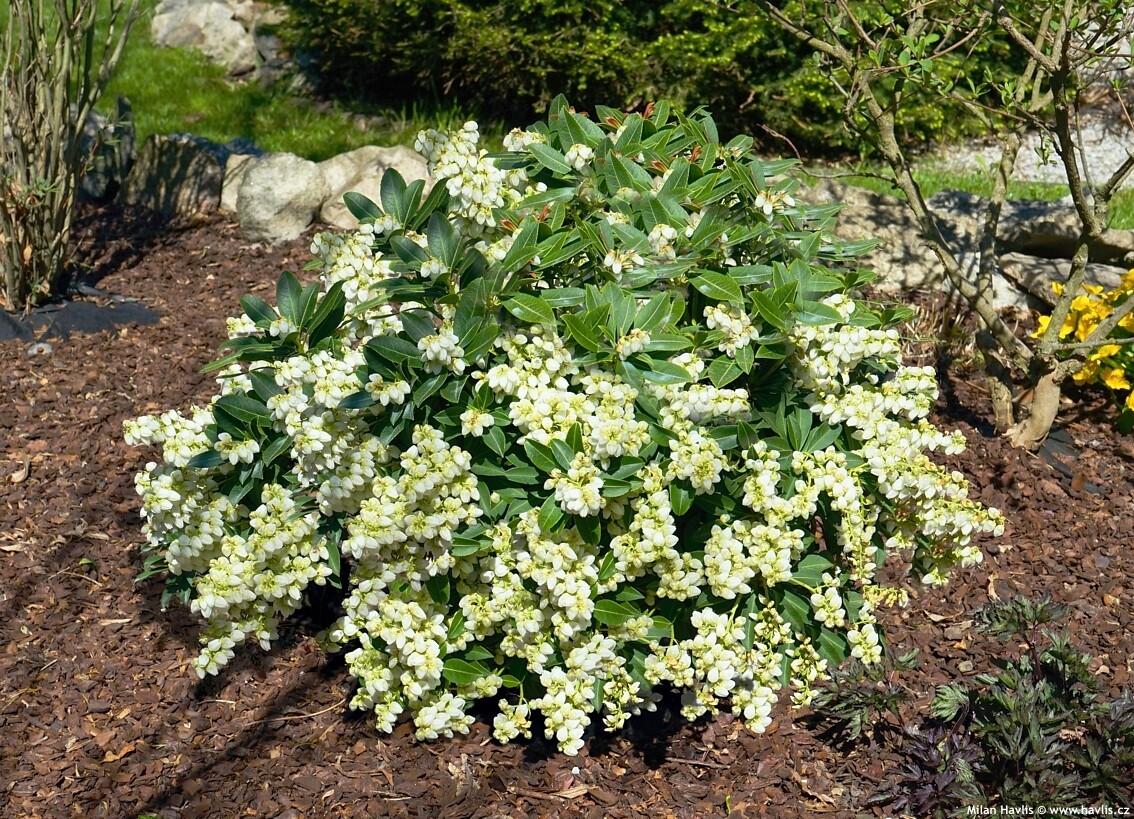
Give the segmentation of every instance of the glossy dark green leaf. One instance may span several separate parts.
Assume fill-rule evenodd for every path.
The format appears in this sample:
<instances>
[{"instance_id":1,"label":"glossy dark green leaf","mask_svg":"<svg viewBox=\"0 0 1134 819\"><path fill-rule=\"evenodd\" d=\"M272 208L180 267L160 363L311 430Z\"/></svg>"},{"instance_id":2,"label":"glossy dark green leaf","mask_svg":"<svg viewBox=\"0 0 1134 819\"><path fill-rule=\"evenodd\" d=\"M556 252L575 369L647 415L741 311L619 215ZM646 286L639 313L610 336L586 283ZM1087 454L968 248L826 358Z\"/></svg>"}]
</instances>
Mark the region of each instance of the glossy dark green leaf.
<instances>
[{"instance_id":1,"label":"glossy dark green leaf","mask_svg":"<svg viewBox=\"0 0 1134 819\"><path fill-rule=\"evenodd\" d=\"M338 328L345 314L345 297L342 291L343 285L341 281L333 283L318 304L313 315L308 333L308 348L314 348L323 340L332 336Z\"/></svg>"},{"instance_id":2,"label":"glossy dark green leaf","mask_svg":"<svg viewBox=\"0 0 1134 819\"><path fill-rule=\"evenodd\" d=\"M549 304L536 296L528 294L517 294L503 303L504 308L522 321L532 324L537 324L554 327L556 323L554 312Z\"/></svg>"},{"instance_id":3,"label":"glossy dark green leaf","mask_svg":"<svg viewBox=\"0 0 1134 819\"><path fill-rule=\"evenodd\" d=\"M711 270L698 271L698 275L689 281L691 285L710 298L720 301L743 303L743 295L738 284L730 277Z\"/></svg>"},{"instance_id":4,"label":"glossy dark green leaf","mask_svg":"<svg viewBox=\"0 0 1134 819\"><path fill-rule=\"evenodd\" d=\"M349 191L343 194L343 201L349 212L362 224L374 223L382 218L384 214L377 204L361 193L354 191Z\"/></svg>"},{"instance_id":5,"label":"glossy dark green leaf","mask_svg":"<svg viewBox=\"0 0 1134 819\"><path fill-rule=\"evenodd\" d=\"M302 310L301 299L302 289L296 276L290 272L283 272L278 280L276 294L278 312L298 327L302 326Z\"/></svg>"},{"instance_id":6,"label":"glossy dark green leaf","mask_svg":"<svg viewBox=\"0 0 1134 819\"><path fill-rule=\"evenodd\" d=\"M642 611L631 604L609 599L600 599L595 602L592 616L595 621L608 626L620 626L630 621L642 616Z\"/></svg>"},{"instance_id":7,"label":"glossy dark green leaf","mask_svg":"<svg viewBox=\"0 0 1134 819\"><path fill-rule=\"evenodd\" d=\"M441 675L452 684L460 686L469 686L490 673L488 668L478 662L471 663L458 658L447 658L444 663Z\"/></svg>"},{"instance_id":8,"label":"glossy dark green leaf","mask_svg":"<svg viewBox=\"0 0 1134 819\"><path fill-rule=\"evenodd\" d=\"M248 317L258 324L263 323L270 323L278 317L276 311L265 301L253 295L249 294L244 296L240 300L241 306Z\"/></svg>"}]
</instances>

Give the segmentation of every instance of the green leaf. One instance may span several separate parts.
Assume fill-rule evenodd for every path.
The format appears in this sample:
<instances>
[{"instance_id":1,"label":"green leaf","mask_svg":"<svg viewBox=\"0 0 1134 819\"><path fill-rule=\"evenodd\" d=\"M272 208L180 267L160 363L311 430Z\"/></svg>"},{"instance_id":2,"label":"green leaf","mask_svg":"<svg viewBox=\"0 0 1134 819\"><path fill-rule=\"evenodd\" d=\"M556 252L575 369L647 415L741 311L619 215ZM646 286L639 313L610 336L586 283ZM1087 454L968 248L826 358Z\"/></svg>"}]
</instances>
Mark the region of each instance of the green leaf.
<instances>
[{"instance_id":1,"label":"green leaf","mask_svg":"<svg viewBox=\"0 0 1134 819\"><path fill-rule=\"evenodd\" d=\"M731 277L712 271L699 271L699 275L688 282L698 290L710 298L720 301L743 303L743 295L738 284Z\"/></svg>"},{"instance_id":2,"label":"green leaf","mask_svg":"<svg viewBox=\"0 0 1134 819\"><path fill-rule=\"evenodd\" d=\"M751 372L755 362L755 353L750 343L749 344L737 349L734 354L734 360L743 373L747 374Z\"/></svg>"},{"instance_id":3,"label":"green leaf","mask_svg":"<svg viewBox=\"0 0 1134 819\"><path fill-rule=\"evenodd\" d=\"M604 554L600 564L598 574L598 581L601 583L611 578L615 573L617 561L614 552L609 550ZM626 588L633 588L631 585Z\"/></svg>"},{"instance_id":4,"label":"green leaf","mask_svg":"<svg viewBox=\"0 0 1134 819\"><path fill-rule=\"evenodd\" d=\"M666 385L686 383L694 379L684 367L662 359L656 359L644 356L636 356L633 360L637 363L643 363L649 368L642 372L643 377L651 382Z\"/></svg>"},{"instance_id":5,"label":"green leaf","mask_svg":"<svg viewBox=\"0 0 1134 819\"><path fill-rule=\"evenodd\" d=\"M551 451L555 460L559 467L565 472L571 468L575 453L567 442L561 439L556 438L551 440L550 445Z\"/></svg>"},{"instance_id":6,"label":"green leaf","mask_svg":"<svg viewBox=\"0 0 1134 819\"><path fill-rule=\"evenodd\" d=\"M446 638L447 643L452 643L459 639L465 631L466 617L461 609L456 608L450 620Z\"/></svg>"},{"instance_id":7,"label":"green leaf","mask_svg":"<svg viewBox=\"0 0 1134 819\"><path fill-rule=\"evenodd\" d=\"M367 342L365 349L396 365L406 363L418 367L422 366L422 352L415 344L396 336L377 336Z\"/></svg>"},{"instance_id":8,"label":"green leaf","mask_svg":"<svg viewBox=\"0 0 1134 819\"><path fill-rule=\"evenodd\" d=\"M694 496L694 492L685 481L672 481L668 488L671 507L673 514L677 517L684 515L691 507Z\"/></svg>"},{"instance_id":9,"label":"green leaf","mask_svg":"<svg viewBox=\"0 0 1134 819\"><path fill-rule=\"evenodd\" d=\"M331 585L336 588L341 588L341 554L339 546L339 538L342 534L337 532L337 536L326 538L324 542L328 553L327 563L331 571Z\"/></svg>"},{"instance_id":10,"label":"green leaf","mask_svg":"<svg viewBox=\"0 0 1134 819\"><path fill-rule=\"evenodd\" d=\"M311 320L311 325L308 335L308 347L313 348L325 339L330 337L338 328L345 314L345 297L342 291L343 283L339 281L331 285L319 303Z\"/></svg>"},{"instance_id":11,"label":"green leaf","mask_svg":"<svg viewBox=\"0 0 1134 819\"><path fill-rule=\"evenodd\" d=\"M622 132L614 145L614 151L624 154L637 151L642 135L644 122L641 116L637 114L632 114L626 118Z\"/></svg>"},{"instance_id":12,"label":"green leaf","mask_svg":"<svg viewBox=\"0 0 1134 819\"><path fill-rule=\"evenodd\" d=\"M411 309L398 312L398 316L404 328L405 332L415 344L423 338L437 334L437 329L433 315L422 309Z\"/></svg>"},{"instance_id":13,"label":"green leaf","mask_svg":"<svg viewBox=\"0 0 1134 819\"><path fill-rule=\"evenodd\" d=\"M545 500L540 509L537 519L538 524L541 531L549 534L558 530L565 519L565 514L559 506L553 494L552 495Z\"/></svg>"},{"instance_id":14,"label":"green leaf","mask_svg":"<svg viewBox=\"0 0 1134 819\"><path fill-rule=\"evenodd\" d=\"M532 143L526 148L535 158L539 164L557 174L568 174L573 172L572 166L567 163L565 155L547 145L540 143Z\"/></svg>"},{"instance_id":15,"label":"green leaf","mask_svg":"<svg viewBox=\"0 0 1134 819\"><path fill-rule=\"evenodd\" d=\"M540 298L554 308L560 308L575 307L583 303L585 292L582 288L574 287L562 287L560 288L551 288L540 291Z\"/></svg>"},{"instance_id":16,"label":"green leaf","mask_svg":"<svg viewBox=\"0 0 1134 819\"><path fill-rule=\"evenodd\" d=\"M723 388L743 374L743 372L737 364L731 359L723 356L714 360L710 365L706 373L713 385L719 388Z\"/></svg>"},{"instance_id":17,"label":"green leaf","mask_svg":"<svg viewBox=\"0 0 1134 819\"><path fill-rule=\"evenodd\" d=\"M816 301L802 301L795 311L796 319L801 322L813 325L824 325L840 323L843 321L841 314L834 308Z\"/></svg>"},{"instance_id":18,"label":"green leaf","mask_svg":"<svg viewBox=\"0 0 1134 819\"><path fill-rule=\"evenodd\" d=\"M811 430L802 449L804 451L820 451L825 449L839 438L842 432L842 427L831 427L823 423Z\"/></svg>"},{"instance_id":19,"label":"green leaf","mask_svg":"<svg viewBox=\"0 0 1134 819\"><path fill-rule=\"evenodd\" d=\"M630 604L609 599L600 599L595 602L592 616L595 621L608 626L620 626L632 620L642 616L641 610Z\"/></svg>"},{"instance_id":20,"label":"green leaf","mask_svg":"<svg viewBox=\"0 0 1134 819\"><path fill-rule=\"evenodd\" d=\"M241 395L230 395L218 398L213 405L214 417L218 412L228 415L246 425L257 424L270 425L273 417L271 412L264 403L250 397Z\"/></svg>"},{"instance_id":21,"label":"green leaf","mask_svg":"<svg viewBox=\"0 0 1134 819\"><path fill-rule=\"evenodd\" d=\"M446 573L442 575L433 575L426 581L425 585L431 599L436 603L443 606L449 602L451 591L450 579Z\"/></svg>"},{"instance_id":22,"label":"green leaf","mask_svg":"<svg viewBox=\"0 0 1134 819\"><path fill-rule=\"evenodd\" d=\"M493 344L499 335L500 327L494 318L487 317L478 329L473 332L466 338L462 339L461 345L465 352L465 361L476 362L491 349Z\"/></svg>"},{"instance_id":23,"label":"green leaf","mask_svg":"<svg viewBox=\"0 0 1134 819\"><path fill-rule=\"evenodd\" d=\"M554 312L549 304L538 297L528 294L517 294L503 303L504 308L522 321L532 324L538 324L552 327L556 325Z\"/></svg>"},{"instance_id":24,"label":"green leaf","mask_svg":"<svg viewBox=\"0 0 1134 819\"><path fill-rule=\"evenodd\" d=\"M503 457L508 446L508 443L504 433L499 426L492 426L486 430L482 438L491 450L498 455Z\"/></svg>"},{"instance_id":25,"label":"green leaf","mask_svg":"<svg viewBox=\"0 0 1134 819\"><path fill-rule=\"evenodd\" d=\"M651 335L651 339L644 349L645 352L678 352L688 350L694 346L692 341L685 336L673 333L656 333Z\"/></svg>"},{"instance_id":26,"label":"green leaf","mask_svg":"<svg viewBox=\"0 0 1134 819\"><path fill-rule=\"evenodd\" d=\"M262 401L266 402L272 397L285 392L276 382L274 378L265 369L254 369L247 373L248 377L252 384L256 394Z\"/></svg>"},{"instance_id":27,"label":"green leaf","mask_svg":"<svg viewBox=\"0 0 1134 819\"><path fill-rule=\"evenodd\" d=\"M263 463L270 466L278 457L286 452L290 451L292 444L292 439L288 436L284 435L275 439L262 451L261 455Z\"/></svg>"},{"instance_id":28,"label":"green leaf","mask_svg":"<svg viewBox=\"0 0 1134 819\"><path fill-rule=\"evenodd\" d=\"M845 638L832 630L823 627L819 634L816 650L820 657L827 660L829 668L838 668L849 655L849 645Z\"/></svg>"},{"instance_id":29,"label":"green leaf","mask_svg":"<svg viewBox=\"0 0 1134 819\"><path fill-rule=\"evenodd\" d=\"M799 594L789 589L783 589L782 594L782 600L779 605L778 612L785 621L791 625L797 634L804 634L811 621L811 612L808 600Z\"/></svg>"},{"instance_id":30,"label":"green leaf","mask_svg":"<svg viewBox=\"0 0 1134 819\"><path fill-rule=\"evenodd\" d=\"M301 295L302 291L300 284L296 276L290 272L283 272L278 280L276 293L277 301L277 307L281 315L285 317L298 327L301 327L302 321Z\"/></svg>"},{"instance_id":31,"label":"green leaf","mask_svg":"<svg viewBox=\"0 0 1134 819\"><path fill-rule=\"evenodd\" d=\"M404 179L396 169L386 169L381 178L380 185L380 196L382 207L387 214L396 215L403 211L403 200L406 189L406 184Z\"/></svg>"},{"instance_id":32,"label":"green leaf","mask_svg":"<svg viewBox=\"0 0 1134 819\"><path fill-rule=\"evenodd\" d=\"M202 469L210 469L227 462L227 458L217 451L210 449L193 456L186 464L187 468Z\"/></svg>"},{"instance_id":33,"label":"green leaf","mask_svg":"<svg viewBox=\"0 0 1134 819\"><path fill-rule=\"evenodd\" d=\"M442 674L445 679L458 686L469 686L490 673L488 668L478 662L471 663L457 658L447 658L444 663Z\"/></svg>"},{"instance_id":34,"label":"green leaf","mask_svg":"<svg viewBox=\"0 0 1134 819\"><path fill-rule=\"evenodd\" d=\"M349 191L343 194L343 201L349 212L362 224L373 223L382 218L383 213L377 204L361 193L354 191Z\"/></svg>"},{"instance_id":35,"label":"green leaf","mask_svg":"<svg viewBox=\"0 0 1134 819\"><path fill-rule=\"evenodd\" d=\"M530 262L536 254L539 223L535 218L530 217L525 219L505 256L498 267L506 273L511 273L522 268Z\"/></svg>"},{"instance_id":36,"label":"green leaf","mask_svg":"<svg viewBox=\"0 0 1134 819\"><path fill-rule=\"evenodd\" d=\"M449 221L445 216L439 213L434 213L430 216L426 233L429 252L451 269L457 260L460 242L459 238Z\"/></svg>"},{"instance_id":37,"label":"green leaf","mask_svg":"<svg viewBox=\"0 0 1134 819\"><path fill-rule=\"evenodd\" d=\"M558 468L554 456L548 447L533 440L529 439L524 442L524 448L528 458L534 466L543 472L549 474Z\"/></svg>"},{"instance_id":38,"label":"green leaf","mask_svg":"<svg viewBox=\"0 0 1134 819\"><path fill-rule=\"evenodd\" d=\"M562 315L569 336L582 347L592 352L600 352L603 348L599 338L594 332L591 327L579 313L567 313Z\"/></svg>"},{"instance_id":39,"label":"green leaf","mask_svg":"<svg viewBox=\"0 0 1134 819\"><path fill-rule=\"evenodd\" d=\"M277 318L277 314L275 310L263 300L253 295L249 294L244 296L240 300L241 306L248 317L258 324L262 322L266 323L270 323Z\"/></svg>"},{"instance_id":40,"label":"green leaf","mask_svg":"<svg viewBox=\"0 0 1134 819\"><path fill-rule=\"evenodd\" d=\"M648 333L668 318L670 294L666 292L659 292L652 296L645 305L639 307L634 322L634 327Z\"/></svg>"},{"instance_id":41,"label":"green leaf","mask_svg":"<svg viewBox=\"0 0 1134 819\"><path fill-rule=\"evenodd\" d=\"M471 662L483 660L489 660L493 658L493 653L486 647L478 643L475 643L468 647L464 654L464 659Z\"/></svg>"},{"instance_id":42,"label":"green leaf","mask_svg":"<svg viewBox=\"0 0 1134 819\"><path fill-rule=\"evenodd\" d=\"M822 585L822 576L824 572L829 572L835 564L818 554L808 554L801 559L792 573L792 582L796 583L811 589L815 589Z\"/></svg>"},{"instance_id":43,"label":"green leaf","mask_svg":"<svg viewBox=\"0 0 1134 819\"><path fill-rule=\"evenodd\" d=\"M572 520L576 529L585 542L592 546L597 546L601 539L601 519L597 516L573 516Z\"/></svg>"}]
</instances>

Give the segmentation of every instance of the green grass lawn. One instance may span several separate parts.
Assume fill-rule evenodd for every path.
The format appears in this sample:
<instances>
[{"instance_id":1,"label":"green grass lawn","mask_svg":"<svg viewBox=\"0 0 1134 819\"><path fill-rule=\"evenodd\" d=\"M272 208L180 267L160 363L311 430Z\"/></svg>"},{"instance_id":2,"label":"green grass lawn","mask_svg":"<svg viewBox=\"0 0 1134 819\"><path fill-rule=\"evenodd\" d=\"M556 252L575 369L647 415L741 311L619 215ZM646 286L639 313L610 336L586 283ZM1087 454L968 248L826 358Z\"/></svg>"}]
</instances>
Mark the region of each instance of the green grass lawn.
<instances>
[{"instance_id":1,"label":"green grass lawn","mask_svg":"<svg viewBox=\"0 0 1134 819\"><path fill-rule=\"evenodd\" d=\"M189 132L220 142L243 136L268 151L284 151L318 161L367 144L410 145L421 128L458 126L469 118L454 106L427 109L423 107L406 110L358 110L365 115L380 116L386 123L361 130L355 123L354 112L339 104L333 104L330 111L320 110L280 88L265 88L253 80L229 79L221 68L191 49L175 49L155 45L150 38L150 23L157 0L141 0L141 17L136 21L119 67L98 108L104 112L113 110L116 94L124 94L132 103L138 142L155 133ZM503 132L498 128L486 130L499 141Z\"/></svg>"},{"instance_id":2,"label":"green grass lawn","mask_svg":"<svg viewBox=\"0 0 1134 819\"><path fill-rule=\"evenodd\" d=\"M930 167L915 168L914 176L927 197L943 190L962 190L984 196L991 195L993 188L993 177L988 174L960 174L947 172ZM1032 182L1012 182L1009 187L1009 198L1053 201L1068 195L1070 189L1066 185ZM1128 184L1124 189L1120 189L1112 200L1109 215L1110 227L1118 229L1134 229L1134 186ZM891 182L874 175L852 176L845 177L842 181L877 192L904 197ZM877 173L882 174L882 170L878 168Z\"/></svg>"}]
</instances>

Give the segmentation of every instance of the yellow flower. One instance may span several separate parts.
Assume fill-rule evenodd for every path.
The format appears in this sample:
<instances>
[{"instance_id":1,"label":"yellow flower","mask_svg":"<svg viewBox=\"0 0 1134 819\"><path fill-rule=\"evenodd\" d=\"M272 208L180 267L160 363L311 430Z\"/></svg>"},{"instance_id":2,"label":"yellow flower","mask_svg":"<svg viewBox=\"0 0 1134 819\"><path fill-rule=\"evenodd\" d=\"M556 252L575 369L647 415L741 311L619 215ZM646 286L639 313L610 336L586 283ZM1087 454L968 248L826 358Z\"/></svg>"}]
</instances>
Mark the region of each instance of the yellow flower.
<instances>
[{"instance_id":1,"label":"yellow flower","mask_svg":"<svg viewBox=\"0 0 1134 819\"><path fill-rule=\"evenodd\" d=\"M1104 383L1113 390L1127 390L1131 389L1131 384L1127 378L1124 371L1120 368L1112 368L1107 373L1104 379Z\"/></svg>"},{"instance_id":2,"label":"yellow flower","mask_svg":"<svg viewBox=\"0 0 1134 819\"><path fill-rule=\"evenodd\" d=\"M1108 358L1119 353L1121 349L1119 345L1108 344L1100 347L1090 356L1093 359L1102 361L1101 360Z\"/></svg>"},{"instance_id":3,"label":"yellow flower","mask_svg":"<svg viewBox=\"0 0 1134 819\"><path fill-rule=\"evenodd\" d=\"M1055 294L1058 296L1062 295L1064 288L1064 284L1057 282L1052 282L1052 288ZM1134 275L1134 270L1130 272Z\"/></svg>"},{"instance_id":4,"label":"yellow flower","mask_svg":"<svg viewBox=\"0 0 1134 819\"><path fill-rule=\"evenodd\" d=\"M1037 328L1032 335L1033 338L1039 338L1043 336L1051 320L1051 316L1040 316L1037 320Z\"/></svg>"},{"instance_id":5,"label":"yellow flower","mask_svg":"<svg viewBox=\"0 0 1134 819\"><path fill-rule=\"evenodd\" d=\"M1089 310L1092 303L1092 300L1087 296L1081 295L1074 298L1071 304L1071 311L1079 313L1083 313Z\"/></svg>"},{"instance_id":6,"label":"yellow flower","mask_svg":"<svg viewBox=\"0 0 1134 819\"><path fill-rule=\"evenodd\" d=\"M1129 331L1134 332L1134 312L1128 314L1118 321L1118 326Z\"/></svg>"},{"instance_id":7,"label":"yellow flower","mask_svg":"<svg viewBox=\"0 0 1134 819\"><path fill-rule=\"evenodd\" d=\"M1127 293L1134 292L1134 269L1126 273L1116 289L1115 293Z\"/></svg>"},{"instance_id":8,"label":"yellow flower","mask_svg":"<svg viewBox=\"0 0 1134 819\"><path fill-rule=\"evenodd\" d=\"M1134 411L1134 392L1132 392L1127 395L1125 402L1125 405L1127 409Z\"/></svg>"},{"instance_id":9,"label":"yellow flower","mask_svg":"<svg viewBox=\"0 0 1134 819\"><path fill-rule=\"evenodd\" d=\"M1089 360L1084 363L1083 367L1072 376L1074 382L1081 385L1091 383L1095 378L1099 369L1098 361Z\"/></svg>"},{"instance_id":10,"label":"yellow flower","mask_svg":"<svg viewBox=\"0 0 1134 819\"><path fill-rule=\"evenodd\" d=\"M1092 295L1097 295L1101 294L1104 290L1103 286L1099 285L1084 284L1082 288Z\"/></svg>"}]
</instances>

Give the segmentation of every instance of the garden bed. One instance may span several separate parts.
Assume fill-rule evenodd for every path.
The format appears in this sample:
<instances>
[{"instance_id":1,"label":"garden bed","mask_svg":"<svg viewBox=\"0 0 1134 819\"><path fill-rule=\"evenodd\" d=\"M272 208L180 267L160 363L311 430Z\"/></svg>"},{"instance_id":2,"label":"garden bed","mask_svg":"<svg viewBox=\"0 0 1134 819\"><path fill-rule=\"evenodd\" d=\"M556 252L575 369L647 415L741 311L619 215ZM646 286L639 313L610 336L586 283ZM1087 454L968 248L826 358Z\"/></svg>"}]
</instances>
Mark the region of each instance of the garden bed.
<instances>
[{"instance_id":1,"label":"garden bed","mask_svg":"<svg viewBox=\"0 0 1134 819\"><path fill-rule=\"evenodd\" d=\"M156 324L50 339L51 352L29 356L28 341L0 343L0 571L0 814L16 816L161 817L311 816L596 816L885 816L888 810L863 806L894 777L901 761L877 745L842 751L827 744L801 713L779 712L767 734L752 735L730 715L688 726L669 702L619 735L591 740L577 758L564 757L542 740L499 746L483 713L467 738L420 744L405 723L388 736L346 709L352 682L342 662L317 650L313 637L327 620L317 608L287 625L273 654L245 646L220 676L200 683L188 664L197 652L198 620L176 604L162 612L159 580L135 584L142 538L133 478L148 456L121 440L124 419L202 403L216 392L213 377L199 372L225 337L224 321L247 291L272 301L278 272L303 268L309 239L270 249L247 244L234 224L218 217L193 225L170 225L120 211L90 211L79 224L80 259L100 288L137 299L162 317ZM970 630L966 612L994 598L1049 595L1072 608L1067 624L1074 643L1088 651L1104 688L1115 690L1130 683L1134 608L1134 443L1107 426L1112 414L1098 401L1065 408L1056 437L1038 456L1013 450L989 434L987 399L978 375L947 372L934 422L965 433L970 449L947 463L967 475L982 502L1002 509L1009 522L1004 537L984 543L986 561L939 590L919 590L907 610L888 610L879 618L895 650L920 648L924 665L905 679L925 700L936 685L989 667L1005 647Z\"/></svg>"}]
</instances>

